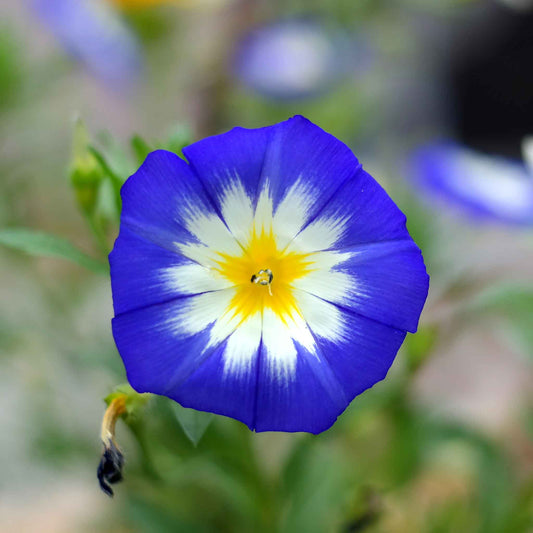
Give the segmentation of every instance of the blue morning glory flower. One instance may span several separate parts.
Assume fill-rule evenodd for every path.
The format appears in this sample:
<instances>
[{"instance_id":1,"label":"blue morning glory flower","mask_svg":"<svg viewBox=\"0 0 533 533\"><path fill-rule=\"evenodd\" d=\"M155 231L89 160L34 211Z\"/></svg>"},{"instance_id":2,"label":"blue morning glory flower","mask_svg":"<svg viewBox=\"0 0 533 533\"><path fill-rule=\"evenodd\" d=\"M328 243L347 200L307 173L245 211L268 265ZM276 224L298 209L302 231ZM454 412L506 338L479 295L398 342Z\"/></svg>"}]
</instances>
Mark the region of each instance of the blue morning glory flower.
<instances>
[{"instance_id":1,"label":"blue morning glory flower","mask_svg":"<svg viewBox=\"0 0 533 533\"><path fill-rule=\"evenodd\" d=\"M315 96L330 88L350 71L354 69L350 62L362 63L360 56L367 56L358 47L359 54L353 54L349 41L341 31L332 31L317 21L302 18L283 20L259 27L247 34L239 44L235 58L235 74L248 87L264 96L277 99L297 99ZM356 70L364 67L360 64L356 64Z\"/></svg>"},{"instance_id":2,"label":"blue morning glory flower","mask_svg":"<svg viewBox=\"0 0 533 533\"><path fill-rule=\"evenodd\" d=\"M428 290L428 279L421 254L405 228L405 217L385 192L363 168L347 146L301 116L273 126L250 130L241 128L194 143L183 150L188 162L167 151L154 151L122 188L123 208L120 233L110 257L114 309L113 334L132 386L138 391L165 395L185 406L237 418L256 431L279 430L318 433L330 427L354 397L384 378L408 330L414 333Z\"/></svg>"},{"instance_id":3,"label":"blue morning glory flower","mask_svg":"<svg viewBox=\"0 0 533 533\"><path fill-rule=\"evenodd\" d=\"M134 35L123 22L117 13L104 0L32 0L34 9L66 51L83 64L96 76L110 83L135 81L141 67L140 48Z\"/></svg>"},{"instance_id":4,"label":"blue morning glory flower","mask_svg":"<svg viewBox=\"0 0 533 533\"><path fill-rule=\"evenodd\" d=\"M419 188L426 190L433 198L440 198L463 209L467 213L476 217L512 224L525 225L533 225L533 165L526 163L531 156L531 145L524 144L524 154L526 162L512 160L496 156L483 154L452 142L439 142L418 149L413 155L409 171L411 177Z\"/></svg>"}]
</instances>

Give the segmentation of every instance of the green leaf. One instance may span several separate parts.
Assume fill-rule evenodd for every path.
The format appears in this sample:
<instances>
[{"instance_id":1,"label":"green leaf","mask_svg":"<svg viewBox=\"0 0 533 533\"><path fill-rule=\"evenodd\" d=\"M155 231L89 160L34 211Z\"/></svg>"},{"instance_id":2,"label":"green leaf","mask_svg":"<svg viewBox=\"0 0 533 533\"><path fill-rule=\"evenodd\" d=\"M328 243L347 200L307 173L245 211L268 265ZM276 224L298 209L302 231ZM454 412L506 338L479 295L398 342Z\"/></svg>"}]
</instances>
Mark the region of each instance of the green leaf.
<instances>
[{"instance_id":1,"label":"green leaf","mask_svg":"<svg viewBox=\"0 0 533 533\"><path fill-rule=\"evenodd\" d=\"M185 408L173 401L172 405L175 415L184 432L194 446L197 446L208 427L214 418L214 414L206 412L198 411L193 409Z\"/></svg>"},{"instance_id":2,"label":"green leaf","mask_svg":"<svg viewBox=\"0 0 533 533\"><path fill-rule=\"evenodd\" d=\"M51 257L65 259L73 262L98 274L108 274L108 266L104 263L92 258L81 251L65 239L49 234L21 228L5 228L0 230L0 243L8 247L36 256Z\"/></svg>"},{"instance_id":3,"label":"green leaf","mask_svg":"<svg viewBox=\"0 0 533 533\"><path fill-rule=\"evenodd\" d=\"M123 184L124 180L114 172L103 153L94 146L90 145L88 148L89 151L99 164L107 177L115 184L120 188Z\"/></svg>"},{"instance_id":4,"label":"green leaf","mask_svg":"<svg viewBox=\"0 0 533 533\"><path fill-rule=\"evenodd\" d=\"M149 531L152 533L207 533L213 530L196 523L194 516L190 523L187 517L180 515L179 510L174 506L169 505L165 498L149 497L140 497L135 491L126 502L127 515L130 523L135 525L135 531ZM200 520L203 517L197 516Z\"/></svg>"},{"instance_id":5,"label":"green leaf","mask_svg":"<svg viewBox=\"0 0 533 533\"><path fill-rule=\"evenodd\" d=\"M89 146L89 151L99 164L112 187L112 193L110 197L112 201L113 207L111 210L109 207L109 201L105 207L104 211L108 217L112 218L119 219L121 210L121 199L120 192L124 181L112 168L105 156L95 146ZM105 188L105 181L99 189L104 189L104 192L99 195L97 204L101 215L103 203L102 202L102 196L109 192Z\"/></svg>"},{"instance_id":6,"label":"green leaf","mask_svg":"<svg viewBox=\"0 0 533 533\"><path fill-rule=\"evenodd\" d=\"M505 320L511 334L529 355L533 358L533 287L529 286L512 283L508 283L493 287L487 289L477 296L469 306L469 311L479 313L489 313L497 315L501 317Z\"/></svg>"},{"instance_id":7,"label":"green leaf","mask_svg":"<svg viewBox=\"0 0 533 533\"><path fill-rule=\"evenodd\" d=\"M437 339L437 330L435 326L425 326L420 328L416 334L408 334L404 343L404 349L407 355L407 363L410 372L416 372L420 366L422 366L430 355Z\"/></svg>"},{"instance_id":8,"label":"green leaf","mask_svg":"<svg viewBox=\"0 0 533 533\"><path fill-rule=\"evenodd\" d=\"M125 150L123 146L107 131L104 130L99 132L95 136L95 142L91 144L91 147L98 152L101 157L105 155L104 159L115 176L119 177L121 184L138 168L129 151Z\"/></svg>"},{"instance_id":9,"label":"green leaf","mask_svg":"<svg viewBox=\"0 0 533 533\"><path fill-rule=\"evenodd\" d=\"M148 144L143 138L136 134L131 139L130 143L139 165L143 163L147 156L152 150L152 149Z\"/></svg>"},{"instance_id":10,"label":"green leaf","mask_svg":"<svg viewBox=\"0 0 533 533\"><path fill-rule=\"evenodd\" d=\"M306 437L295 446L283 472L284 483L281 489L281 499L286 507L280 531L284 533L294 532L319 533L326 531L340 531L339 526L335 527L344 504L344 496L348 490L349 472L342 460L335 453L331 453L331 449L313 437Z\"/></svg>"}]
</instances>

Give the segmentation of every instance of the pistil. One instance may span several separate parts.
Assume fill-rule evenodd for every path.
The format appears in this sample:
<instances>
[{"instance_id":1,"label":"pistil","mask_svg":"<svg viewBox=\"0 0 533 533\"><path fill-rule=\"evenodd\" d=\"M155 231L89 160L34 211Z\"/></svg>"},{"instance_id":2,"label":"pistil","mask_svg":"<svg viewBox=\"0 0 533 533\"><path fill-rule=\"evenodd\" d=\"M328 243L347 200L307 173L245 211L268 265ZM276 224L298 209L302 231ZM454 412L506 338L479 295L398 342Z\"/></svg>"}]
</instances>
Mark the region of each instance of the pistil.
<instances>
[{"instance_id":1,"label":"pistil","mask_svg":"<svg viewBox=\"0 0 533 533\"><path fill-rule=\"evenodd\" d=\"M272 295L271 286L273 279L273 274L270 269L266 268L261 270L256 274L252 274L251 281L252 283L259 284L264 286L268 286L268 290L271 297Z\"/></svg>"}]
</instances>

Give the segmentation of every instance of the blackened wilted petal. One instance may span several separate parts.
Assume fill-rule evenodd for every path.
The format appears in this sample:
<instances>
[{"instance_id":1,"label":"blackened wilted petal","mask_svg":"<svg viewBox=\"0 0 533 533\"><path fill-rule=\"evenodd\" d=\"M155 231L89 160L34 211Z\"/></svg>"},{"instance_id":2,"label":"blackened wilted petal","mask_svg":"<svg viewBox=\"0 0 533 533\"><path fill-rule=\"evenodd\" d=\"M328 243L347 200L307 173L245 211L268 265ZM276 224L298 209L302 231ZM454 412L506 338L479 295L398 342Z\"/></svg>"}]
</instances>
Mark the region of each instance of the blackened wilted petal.
<instances>
[{"instance_id":1,"label":"blackened wilted petal","mask_svg":"<svg viewBox=\"0 0 533 533\"><path fill-rule=\"evenodd\" d=\"M120 482L123 479L122 474L122 470L124 463L124 459L123 455L114 442L110 441L108 445L105 446L97 471L97 477L101 488L103 492L112 497L114 493L110 485Z\"/></svg>"}]
</instances>

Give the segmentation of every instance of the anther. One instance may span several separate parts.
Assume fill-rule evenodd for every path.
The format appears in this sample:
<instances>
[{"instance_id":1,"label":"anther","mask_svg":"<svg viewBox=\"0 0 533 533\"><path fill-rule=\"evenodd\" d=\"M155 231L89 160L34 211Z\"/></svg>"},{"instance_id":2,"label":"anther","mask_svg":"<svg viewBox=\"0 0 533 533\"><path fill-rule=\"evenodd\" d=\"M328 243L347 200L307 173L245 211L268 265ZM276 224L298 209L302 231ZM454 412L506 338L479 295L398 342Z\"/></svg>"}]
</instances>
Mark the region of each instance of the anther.
<instances>
[{"instance_id":1,"label":"anther","mask_svg":"<svg viewBox=\"0 0 533 533\"><path fill-rule=\"evenodd\" d=\"M252 283L259 284L264 286L268 286L268 290L270 295L272 296L271 285L273 278L273 272L269 269L262 269L256 274L252 275L251 280Z\"/></svg>"}]
</instances>

